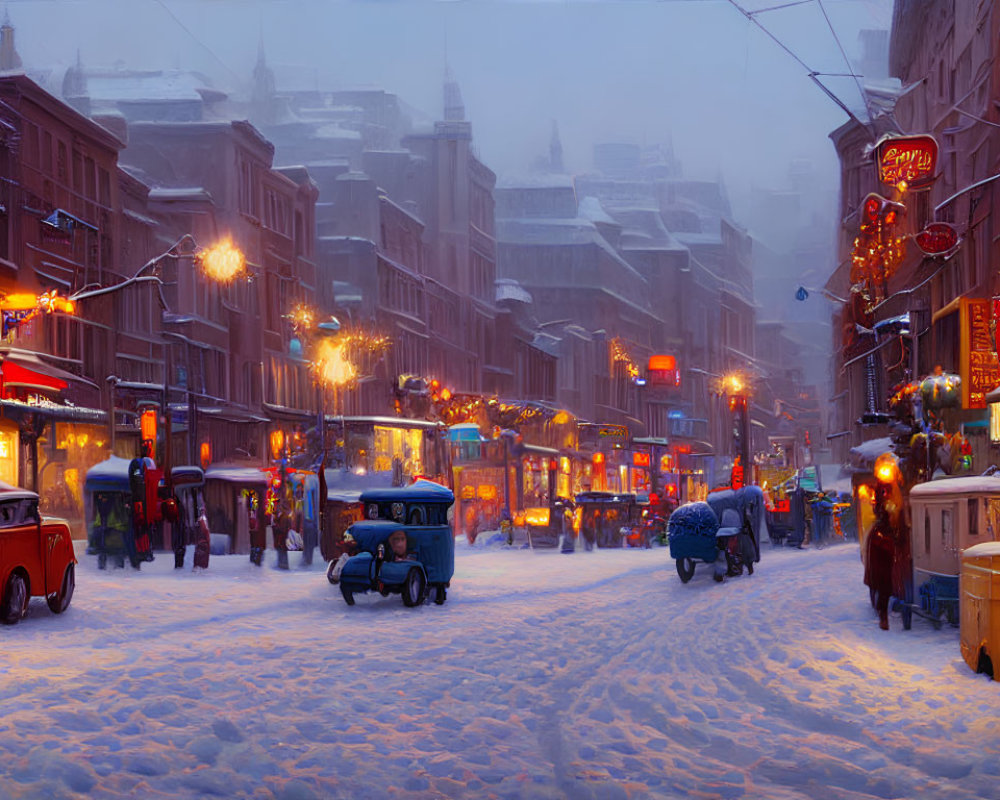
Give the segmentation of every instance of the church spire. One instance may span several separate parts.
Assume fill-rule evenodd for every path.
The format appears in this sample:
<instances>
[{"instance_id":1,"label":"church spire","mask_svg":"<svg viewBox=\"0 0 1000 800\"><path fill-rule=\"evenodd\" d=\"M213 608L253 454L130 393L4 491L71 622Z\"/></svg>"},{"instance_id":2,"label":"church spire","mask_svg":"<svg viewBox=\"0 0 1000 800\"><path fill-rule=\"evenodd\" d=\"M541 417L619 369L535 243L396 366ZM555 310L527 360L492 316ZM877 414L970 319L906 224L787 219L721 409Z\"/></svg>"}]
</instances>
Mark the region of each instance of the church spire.
<instances>
[{"instance_id":1,"label":"church spire","mask_svg":"<svg viewBox=\"0 0 1000 800\"><path fill-rule=\"evenodd\" d=\"M4 20L0 28L0 71L15 71L21 68L22 62L16 50L14 42L14 28L10 22L9 11L5 8Z\"/></svg>"},{"instance_id":2,"label":"church spire","mask_svg":"<svg viewBox=\"0 0 1000 800\"><path fill-rule=\"evenodd\" d=\"M251 97L252 114L255 120L265 124L273 123L275 119L274 105L276 89L275 80L273 72L267 65L264 47L263 35L260 36L258 47L258 56L253 72L253 87Z\"/></svg>"},{"instance_id":3,"label":"church spire","mask_svg":"<svg viewBox=\"0 0 1000 800\"><path fill-rule=\"evenodd\" d=\"M465 121L465 109L458 84L451 73L450 68L446 67L444 87L444 121Z\"/></svg>"}]
</instances>

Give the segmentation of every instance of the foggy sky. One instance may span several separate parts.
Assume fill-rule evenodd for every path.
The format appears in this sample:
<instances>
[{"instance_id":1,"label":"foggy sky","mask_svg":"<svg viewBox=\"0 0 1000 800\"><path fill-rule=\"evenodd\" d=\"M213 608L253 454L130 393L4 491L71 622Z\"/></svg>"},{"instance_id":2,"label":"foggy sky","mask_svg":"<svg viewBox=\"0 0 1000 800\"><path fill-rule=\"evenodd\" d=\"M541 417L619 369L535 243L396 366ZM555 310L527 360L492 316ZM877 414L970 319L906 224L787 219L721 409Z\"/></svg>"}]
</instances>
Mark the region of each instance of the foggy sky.
<instances>
[{"instance_id":1,"label":"foggy sky","mask_svg":"<svg viewBox=\"0 0 1000 800\"><path fill-rule=\"evenodd\" d=\"M216 86L235 95L246 94L260 41L279 78L293 72L303 84L329 88L378 85L435 120L442 115L442 78L446 62L461 88L478 155L501 176L527 172L535 159L547 152L553 120L559 125L567 172L589 171L593 143L610 140L652 144L671 141L688 178L714 178L722 174L737 205L751 185L782 188L791 159L809 158L818 168L817 197L826 197L832 210L838 183L837 162L828 134L849 118L807 78L806 71L726 0L529 2L362 0L9 0L3 5L16 30L16 44L27 69L65 69L79 55L86 67L181 68L205 72ZM856 56L858 29L889 26L892 0L816 0L808 4L759 15L758 19L811 68L821 72L846 73L847 65L821 11L827 12L849 56ZM861 114L857 91L850 79L830 79L845 102ZM777 0L738 0L746 10L781 5Z\"/></svg>"}]
</instances>

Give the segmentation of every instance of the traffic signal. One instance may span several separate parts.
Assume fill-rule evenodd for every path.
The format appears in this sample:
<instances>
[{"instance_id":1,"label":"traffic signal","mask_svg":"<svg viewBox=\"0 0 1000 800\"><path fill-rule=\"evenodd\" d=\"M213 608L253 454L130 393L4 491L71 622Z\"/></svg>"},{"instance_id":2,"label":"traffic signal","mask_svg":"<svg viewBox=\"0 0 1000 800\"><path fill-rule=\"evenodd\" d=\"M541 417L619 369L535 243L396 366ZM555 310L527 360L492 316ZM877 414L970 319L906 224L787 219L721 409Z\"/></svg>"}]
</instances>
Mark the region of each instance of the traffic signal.
<instances>
[{"instance_id":1,"label":"traffic signal","mask_svg":"<svg viewBox=\"0 0 1000 800\"><path fill-rule=\"evenodd\" d=\"M877 193L869 193L863 201L860 228L862 232L875 232L881 227L890 227L895 225L901 218L905 212L905 204L889 200Z\"/></svg>"}]
</instances>

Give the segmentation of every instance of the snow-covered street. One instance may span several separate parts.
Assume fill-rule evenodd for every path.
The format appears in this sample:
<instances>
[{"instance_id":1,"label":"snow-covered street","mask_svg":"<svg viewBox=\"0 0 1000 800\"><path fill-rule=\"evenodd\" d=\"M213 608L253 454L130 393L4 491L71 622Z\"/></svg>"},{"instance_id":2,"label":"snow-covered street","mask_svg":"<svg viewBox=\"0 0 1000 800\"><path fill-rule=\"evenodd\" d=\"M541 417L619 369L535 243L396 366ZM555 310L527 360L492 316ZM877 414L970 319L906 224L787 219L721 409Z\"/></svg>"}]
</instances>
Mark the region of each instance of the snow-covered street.
<instances>
[{"instance_id":1,"label":"snow-covered street","mask_svg":"<svg viewBox=\"0 0 1000 800\"><path fill-rule=\"evenodd\" d=\"M918 617L906 633L897 614L883 633L869 605L856 544L802 551L765 547L756 573L716 584L704 564L682 585L665 548L563 553L469 546L460 539L447 604L406 609L398 596L363 595L351 609L325 578L323 562L286 572L252 567L244 556L213 557L208 572L174 571L172 555L162 554L141 569L99 572L93 557L81 556L75 599L61 618L35 598L21 624L4 629L0 710L0 798L110 797L461 798L987 798L1000 796L1000 685L970 671L960 657L958 628L936 630Z\"/></svg>"}]
</instances>

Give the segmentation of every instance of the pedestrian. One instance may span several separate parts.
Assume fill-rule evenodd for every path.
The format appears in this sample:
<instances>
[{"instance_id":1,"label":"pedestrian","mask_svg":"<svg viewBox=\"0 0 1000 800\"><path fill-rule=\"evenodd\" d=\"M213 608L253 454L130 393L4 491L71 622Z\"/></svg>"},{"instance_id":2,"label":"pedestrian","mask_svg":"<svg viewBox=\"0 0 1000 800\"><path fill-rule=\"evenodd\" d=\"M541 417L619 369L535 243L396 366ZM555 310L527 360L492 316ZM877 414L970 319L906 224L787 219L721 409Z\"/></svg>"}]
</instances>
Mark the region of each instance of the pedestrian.
<instances>
[{"instance_id":1,"label":"pedestrian","mask_svg":"<svg viewBox=\"0 0 1000 800\"><path fill-rule=\"evenodd\" d=\"M895 538L890 517L884 507L878 507L876 521L866 541L865 582L869 587L879 620L879 625L882 630L888 630L888 604L893 591L893 565L895 557Z\"/></svg>"},{"instance_id":2,"label":"pedestrian","mask_svg":"<svg viewBox=\"0 0 1000 800\"><path fill-rule=\"evenodd\" d=\"M205 506L201 505L199 511L199 516L197 522L197 529L195 541L195 548L193 562L193 570L199 570L207 569L209 564L211 537L209 524L207 518Z\"/></svg>"},{"instance_id":3,"label":"pedestrian","mask_svg":"<svg viewBox=\"0 0 1000 800\"><path fill-rule=\"evenodd\" d=\"M276 568L285 570L289 569L287 543L287 537L290 524L290 516L286 505L283 501L278 504L274 513L272 523L274 547L277 557Z\"/></svg>"}]
</instances>

